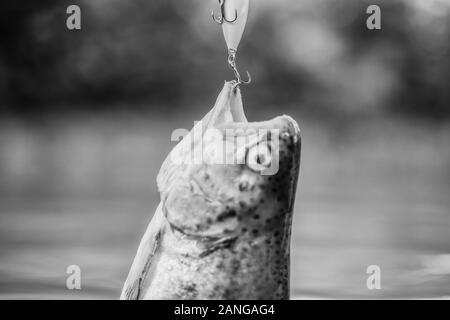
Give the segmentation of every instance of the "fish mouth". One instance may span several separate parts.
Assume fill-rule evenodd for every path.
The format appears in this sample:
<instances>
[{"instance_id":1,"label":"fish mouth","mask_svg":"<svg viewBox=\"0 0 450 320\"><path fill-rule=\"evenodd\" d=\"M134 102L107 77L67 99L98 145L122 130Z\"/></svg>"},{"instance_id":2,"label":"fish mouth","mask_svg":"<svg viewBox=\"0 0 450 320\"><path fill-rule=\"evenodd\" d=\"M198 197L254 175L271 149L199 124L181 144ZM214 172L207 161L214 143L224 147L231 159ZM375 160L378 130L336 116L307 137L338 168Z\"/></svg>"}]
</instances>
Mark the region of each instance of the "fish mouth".
<instances>
[{"instance_id":1,"label":"fish mouth","mask_svg":"<svg viewBox=\"0 0 450 320\"><path fill-rule=\"evenodd\" d=\"M301 146L300 138L300 130L296 121L289 116L285 115L278 116L272 119L264 121L249 122L245 114L242 101L241 93L239 88L233 89L232 82L227 82L218 98L215 107L213 108L208 126L212 126L220 131L220 135L227 146L230 144L234 146L235 154L230 153L230 158L241 164L251 161L250 169L258 172L262 175L275 175L279 170L280 160L282 156L284 161L290 156L294 159L298 158ZM245 138L243 143L239 137Z\"/></svg>"},{"instance_id":2,"label":"fish mouth","mask_svg":"<svg viewBox=\"0 0 450 320\"><path fill-rule=\"evenodd\" d=\"M237 132L241 132L244 130L278 130L281 136L292 136L296 143L300 138L300 130L296 121L291 117L287 115L276 116L275 118L263 121L249 122L245 114L240 88L233 89L233 81L225 83L224 88L219 96L213 109L208 124L213 126L220 130L224 130L228 129Z\"/></svg>"}]
</instances>

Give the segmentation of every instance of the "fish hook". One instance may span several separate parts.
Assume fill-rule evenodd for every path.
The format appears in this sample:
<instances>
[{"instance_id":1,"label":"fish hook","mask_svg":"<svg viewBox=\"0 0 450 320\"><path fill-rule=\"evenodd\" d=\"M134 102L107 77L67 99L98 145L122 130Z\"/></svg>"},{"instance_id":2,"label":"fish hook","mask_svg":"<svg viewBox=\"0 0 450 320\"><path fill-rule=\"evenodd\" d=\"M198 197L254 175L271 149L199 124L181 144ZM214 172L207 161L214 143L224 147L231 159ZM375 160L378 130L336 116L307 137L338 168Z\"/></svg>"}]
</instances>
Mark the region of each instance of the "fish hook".
<instances>
[{"instance_id":1,"label":"fish hook","mask_svg":"<svg viewBox=\"0 0 450 320\"><path fill-rule=\"evenodd\" d=\"M219 0L219 3L221 10L220 16L217 18L214 13L214 11L211 12L212 18L215 22L219 24L223 24L224 21L230 23L232 23L236 21L238 17L237 8L235 11L235 16L234 20L227 20L227 19L225 15L225 0Z\"/></svg>"},{"instance_id":2,"label":"fish hook","mask_svg":"<svg viewBox=\"0 0 450 320\"><path fill-rule=\"evenodd\" d=\"M237 87L242 84L243 85L247 85L251 83L252 79L250 73L246 71L248 79L243 81L237 69L236 60L236 50L232 49L229 49L228 63L233 71L236 77L235 83L233 86L233 90L236 90Z\"/></svg>"}]
</instances>

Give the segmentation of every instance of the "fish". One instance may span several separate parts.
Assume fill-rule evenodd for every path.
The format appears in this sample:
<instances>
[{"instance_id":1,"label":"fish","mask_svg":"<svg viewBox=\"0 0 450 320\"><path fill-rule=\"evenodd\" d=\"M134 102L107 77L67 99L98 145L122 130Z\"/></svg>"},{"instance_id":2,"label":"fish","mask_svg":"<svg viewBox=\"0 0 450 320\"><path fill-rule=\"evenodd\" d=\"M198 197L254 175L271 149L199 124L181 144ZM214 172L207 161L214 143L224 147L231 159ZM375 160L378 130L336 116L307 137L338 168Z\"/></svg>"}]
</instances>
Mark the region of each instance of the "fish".
<instances>
[{"instance_id":1,"label":"fish","mask_svg":"<svg viewBox=\"0 0 450 320\"><path fill-rule=\"evenodd\" d=\"M124 300L156 299L163 300L201 300L205 299L224 300L281 300L290 298L290 243L293 209L300 168L301 142L300 130L296 121L284 114L267 121L249 122L244 111L240 89L231 81L226 82L213 107L173 149L163 163L157 177L157 184L161 200L142 239L120 296Z\"/></svg>"}]
</instances>

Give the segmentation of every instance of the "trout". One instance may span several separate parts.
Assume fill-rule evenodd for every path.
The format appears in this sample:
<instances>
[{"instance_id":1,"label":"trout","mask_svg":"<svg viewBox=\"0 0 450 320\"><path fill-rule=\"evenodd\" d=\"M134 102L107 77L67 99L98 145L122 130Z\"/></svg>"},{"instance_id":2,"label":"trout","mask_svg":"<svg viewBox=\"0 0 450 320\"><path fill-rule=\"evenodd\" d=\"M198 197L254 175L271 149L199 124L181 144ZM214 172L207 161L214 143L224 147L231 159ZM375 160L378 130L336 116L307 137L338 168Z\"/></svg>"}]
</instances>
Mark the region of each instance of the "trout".
<instances>
[{"instance_id":1,"label":"trout","mask_svg":"<svg viewBox=\"0 0 450 320\"><path fill-rule=\"evenodd\" d=\"M164 162L157 177L157 183L161 201L142 239L121 295L120 299L214 299L218 300L239 299L289 299L290 257L290 241L292 216L300 164L301 141L299 127L291 117L283 115L268 121L258 122L248 122L244 112L239 88L234 88L234 82L226 82L213 108L172 150Z\"/></svg>"}]
</instances>

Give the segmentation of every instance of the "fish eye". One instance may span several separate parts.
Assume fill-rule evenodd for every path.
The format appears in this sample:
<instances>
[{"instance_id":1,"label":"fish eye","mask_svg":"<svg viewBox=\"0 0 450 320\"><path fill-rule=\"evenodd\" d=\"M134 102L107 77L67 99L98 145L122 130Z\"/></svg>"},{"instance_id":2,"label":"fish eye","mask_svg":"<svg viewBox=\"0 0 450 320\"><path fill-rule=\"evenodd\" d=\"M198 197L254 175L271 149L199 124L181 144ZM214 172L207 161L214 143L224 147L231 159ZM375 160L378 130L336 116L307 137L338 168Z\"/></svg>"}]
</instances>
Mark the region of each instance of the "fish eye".
<instances>
[{"instance_id":1,"label":"fish eye","mask_svg":"<svg viewBox=\"0 0 450 320\"><path fill-rule=\"evenodd\" d=\"M251 147L248 151L246 159L247 166L252 170L258 172L268 168L271 166L272 156L271 151L270 144L266 142L262 142L258 144Z\"/></svg>"}]
</instances>

